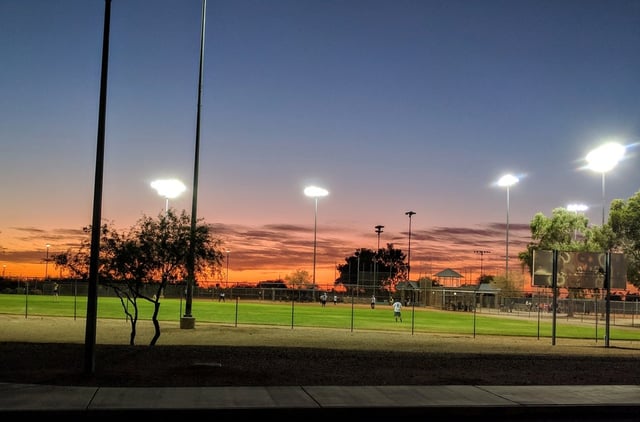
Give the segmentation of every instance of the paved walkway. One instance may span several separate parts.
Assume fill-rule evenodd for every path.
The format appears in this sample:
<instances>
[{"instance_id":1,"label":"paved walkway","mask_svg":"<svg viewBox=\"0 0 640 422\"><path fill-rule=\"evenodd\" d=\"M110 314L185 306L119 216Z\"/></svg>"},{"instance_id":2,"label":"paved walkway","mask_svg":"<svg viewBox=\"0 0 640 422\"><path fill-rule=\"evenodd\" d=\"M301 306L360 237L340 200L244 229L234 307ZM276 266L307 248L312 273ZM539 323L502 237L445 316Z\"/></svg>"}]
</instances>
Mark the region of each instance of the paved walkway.
<instances>
[{"instance_id":1,"label":"paved walkway","mask_svg":"<svg viewBox=\"0 0 640 422\"><path fill-rule=\"evenodd\" d=\"M352 416L396 419L400 417L413 416L429 417L433 420L467 417L486 417L492 420L598 421L640 421L640 385L536 386L317 386L269 387L215 387L145 388L77 387L0 383L0 415L7 416L53 415L86 420L86 416L178 416L182 418L196 416L250 416L259 417Z\"/></svg>"}]
</instances>

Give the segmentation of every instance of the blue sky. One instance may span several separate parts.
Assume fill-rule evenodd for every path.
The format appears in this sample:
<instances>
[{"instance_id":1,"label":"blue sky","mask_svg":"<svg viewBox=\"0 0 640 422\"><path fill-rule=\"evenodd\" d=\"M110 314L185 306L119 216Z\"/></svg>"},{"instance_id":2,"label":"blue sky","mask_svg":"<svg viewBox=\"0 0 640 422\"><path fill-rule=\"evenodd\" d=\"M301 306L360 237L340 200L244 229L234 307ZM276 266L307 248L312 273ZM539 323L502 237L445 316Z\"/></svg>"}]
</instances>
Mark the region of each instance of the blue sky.
<instances>
[{"instance_id":1,"label":"blue sky","mask_svg":"<svg viewBox=\"0 0 640 422\"><path fill-rule=\"evenodd\" d=\"M499 271L505 260L506 191L494 184L505 172L522 176L509 194L510 256L514 256L529 239L528 225L534 214L577 202L590 205L586 214L595 225L601 218L601 175L584 169L586 153L611 138L629 146L624 160L606 176L606 201L633 196L640 188L636 144L640 138L640 1L508 1L208 0L207 5L201 118L198 216L213 224L230 252L231 280L278 278L297 269L312 270L314 202L302 194L308 183L323 186L331 193L318 202L318 281L332 279L335 265L361 247L376 248L375 225L385 225L380 241L407 250L409 210L413 210L411 246L412 277L451 268L475 279L481 262L473 249L492 250L484 259L485 269ZM16 276L42 264L46 242L57 252L77 242L80 228L91 223L104 11L104 0L4 0L0 5L0 143L2 161L0 168L0 259ZM156 178L179 177L190 189L169 205L190 212L194 153L202 1L198 0L112 0L103 206L102 217L120 227L129 227L143 215L158 215L166 204L148 184Z\"/></svg>"}]
</instances>

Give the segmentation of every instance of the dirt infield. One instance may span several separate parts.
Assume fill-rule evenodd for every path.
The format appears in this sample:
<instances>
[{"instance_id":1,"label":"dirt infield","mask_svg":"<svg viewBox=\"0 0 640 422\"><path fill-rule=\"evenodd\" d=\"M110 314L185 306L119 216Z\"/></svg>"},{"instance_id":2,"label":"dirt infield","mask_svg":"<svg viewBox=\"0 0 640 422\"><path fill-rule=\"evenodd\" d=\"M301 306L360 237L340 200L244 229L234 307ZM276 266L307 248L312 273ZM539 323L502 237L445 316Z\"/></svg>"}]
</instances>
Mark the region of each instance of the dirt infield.
<instances>
[{"instance_id":1,"label":"dirt infield","mask_svg":"<svg viewBox=\"0 0 640 422\"><path fill-rule=\"evenodd\" d=\"M293 327L235 326L198 323L193 330L180 329L178 322L163 322L161 338L155 347L146 346L154 333L150 322L139 323L135 346L129 346L129 326L125 320L98 320L94 373L83 370L87 350L84 344L86 322L82 319L0 315L0 350L3 357L0 363L0 382L44 383L58 385L145 386L293 385L447 385L640 384L640 344L636 342L611 343L607 348L603 341L557 339L555 346L549 338L520 338L492 336L412 334L408 326L406 332L379 332Z\"/></svg>"}]
</instances>

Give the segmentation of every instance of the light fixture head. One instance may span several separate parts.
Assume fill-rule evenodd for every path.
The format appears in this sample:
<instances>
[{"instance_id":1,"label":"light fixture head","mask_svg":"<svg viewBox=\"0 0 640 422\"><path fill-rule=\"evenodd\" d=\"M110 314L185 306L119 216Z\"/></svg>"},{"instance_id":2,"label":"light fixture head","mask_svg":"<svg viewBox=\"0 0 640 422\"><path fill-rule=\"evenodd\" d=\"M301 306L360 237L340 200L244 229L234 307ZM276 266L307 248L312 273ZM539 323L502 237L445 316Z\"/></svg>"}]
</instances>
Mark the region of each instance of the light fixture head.
<instances>
[{"instance_id":1,"label":"light fixture head","mask_svg":"<svg viewBox=\"0 0 640 422\"><path fill-rule=\"evenodd\" d=\"M306 196L315 198L327 196L329 192L325 189L320 187L314 186L309 186L304 189L304 193Z\"/></svg>"},{"instance_id":2,"label":"light fixture head","mask_svg":"<svg viewBox=\"0 0 640 422\"><path fill-rule=\"evenodd\" d=\"M519 182L519 180L517 177L510 174L509 174L502 176L498 181L498 186L505 187L509 187Z\"/></svg>"},{"instance_id":3,"label":"light fixture head","mask_svg":"<svg viewBox=\"0 0 640 422\"><path fill-rule=\"evenodd\" d=\"M171 199L178 197L182 193L186 190L186 186L180 181L176 179L162 179L151 182L151 187L156 190L159 195L166 198Z\"/></svg>"},{"instance_id":4,"label":"light fixture head","mask_svg":"<svg viewBox=\"0 0 640 422\"><path fill-rule=\"evenodd\" d=\"M614 168L623 157L626 151L625 146L615 142L609 142L593 150L586 156L587 166L588 169L601 173L605 173Z\"/></svg>"},{"instance_id":5,"label":"light fixture head","mask_svg":"<svg viewBox=\"0 0 640 422\"><path fill-rule=\"evenodd\" d=\"M570 204L568 205L567 206L567 210L571 212L583 212L587 210L588 208L588 206L583 204Z\"/></svg>"}]
</instances>

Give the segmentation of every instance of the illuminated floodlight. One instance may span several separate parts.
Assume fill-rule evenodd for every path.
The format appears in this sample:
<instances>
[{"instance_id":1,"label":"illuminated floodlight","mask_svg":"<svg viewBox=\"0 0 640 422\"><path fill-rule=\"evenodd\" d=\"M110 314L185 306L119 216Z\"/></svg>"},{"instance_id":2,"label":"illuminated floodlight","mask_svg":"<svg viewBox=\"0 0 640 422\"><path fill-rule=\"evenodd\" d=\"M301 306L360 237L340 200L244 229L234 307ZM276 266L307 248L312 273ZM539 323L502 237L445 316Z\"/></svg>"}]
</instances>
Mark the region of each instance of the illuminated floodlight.
<instances>
[{"instance_id":1,"label":"illuminated floodlight","mask_svg":"<svg viewBox=\"0 0 640 422\"><path fill-rule=\"evenodd\" d=\"M509 215L510 201L509 197L510 193L510 187L514 185L520 181L517 177L510 174L508 174L501 177L497 182L498 186L502 187L506 187L506 226L505 259L505 276L508 280L509 274Z\"/></svg>"},{"instance_id":2,"label":"illuminated floodlight","mask_svg":"<svg viewBox=\"0 0 640 422\"><path fill-rule=\"evenodd\" d=\"M327 196L329 192L325 189L320 187L314 186L309 186L304 189L304 194L309 197L315 198Z\"/></svg>"},{"instance_id":3,"label":"illuminated floodlight","mask_svg":"<svg viewBox=\"0 0 640 422\"><path fill-rule=\"evenodd\" d=\"M519 180L517 177L510 174L509 174L502 176L498 181L498 186L505 187L509 187L517 183Z\"/></svg>"},{"instance_id":4,"label":"illuminated floodlight","mask_svg":"<svg viewBox=\"0 0 640 422\"><path fill-rule=\"evenodd\" d=\"M318 198L327 196L329 192L325 189L320 187L314 186L309 186L304 189L304 194L308 197L313 197L315 202L314 223L314 231L313 254L313 274L312 278L313 290L313 298L315 301L316 274L316 261L317 239L317 218L318 202Z\"/></svg>"},{"instance_id":5,"label":"illuminated floodlight","mask_svg":"<svg viewBox=\"0 0 640 422\"><path fill-rule=\"evenodd\" d=\"M625 146L615 142L608 142L588 153L586 157L587 165L588 169L601 173L602 187L602 227L605 223L606 204L605 203L605 174L616 166L623 158L626 150Z\"/></svg>"},{"instance_id":6,"label":"illuminated floodlight","mask_svg":"<svg viewBox=\"0 0 640 422\"><path fill-rule=\"evenodd\" d=\"M614 168L622 159L626 151L625 146L615 142L609 142L593 150L586 155L587 167L589 169L601 173L607 172Z\"/></svg>"},{"instance_id":7,"label":"illuminated floodlight","mask_svg":"<svg viewBox=\"0 0 640 422\"><path fill-rule=\"evenodd\" d=\"M584 204L568 204L567 206L567 210L571 212L576 212L574 213L582 212L586 211L588 208L588 206Z\"/></svg>"},{"instance_id":8,"label":"illuminated floodlight","mask_svg":"<svg viewBox=\"0 0 640 422\"><path fill-rule=\"evenodd\" d=\"M165 211L168 211L168 200L173 199L177 197L186 190L186 186L180 181L176 179L160 179L151 182L151 187L156 190L158 194L166 199Z\"/></svg>"}]
</instances>

